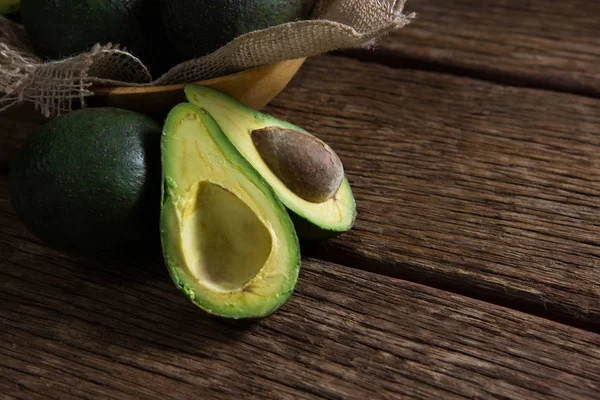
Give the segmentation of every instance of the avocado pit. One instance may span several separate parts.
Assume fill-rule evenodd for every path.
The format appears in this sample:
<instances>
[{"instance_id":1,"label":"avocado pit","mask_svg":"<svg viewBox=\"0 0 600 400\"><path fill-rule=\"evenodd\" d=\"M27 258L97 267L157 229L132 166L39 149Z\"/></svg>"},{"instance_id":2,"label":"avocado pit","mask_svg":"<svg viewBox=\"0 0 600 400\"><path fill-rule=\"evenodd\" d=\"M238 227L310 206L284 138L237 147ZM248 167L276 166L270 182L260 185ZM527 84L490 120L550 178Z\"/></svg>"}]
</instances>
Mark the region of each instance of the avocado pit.
<instances>
[{"instance_id":1,"label":"avocado pit","mask_svg":"<svg viewBox=\"0 0 600 400\"><path fill-rule=\"evenodd\" d=\"M251 131L252 141L261 157L274 174L295 194L305 200L314 203L322 203L332 198L340 187L344 176L344 169L341 161L335 152L323 141L308 133L296 130L273 126Z\"/></svg>"}]
</instances>

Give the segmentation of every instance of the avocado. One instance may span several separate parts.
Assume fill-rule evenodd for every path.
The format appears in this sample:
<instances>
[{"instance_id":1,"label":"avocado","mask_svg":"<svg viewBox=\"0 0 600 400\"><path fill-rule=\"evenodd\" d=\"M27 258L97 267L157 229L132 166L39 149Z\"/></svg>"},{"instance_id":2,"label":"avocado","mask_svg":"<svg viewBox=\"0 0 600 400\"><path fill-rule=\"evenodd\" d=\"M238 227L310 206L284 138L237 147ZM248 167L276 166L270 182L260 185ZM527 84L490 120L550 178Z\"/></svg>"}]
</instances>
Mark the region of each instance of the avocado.
<instances>
[{"instance_id":1,"label":"avocado","mask_svg":"<svg viewBox=\"0 0 600 400\"><path fill-rule=\"evenodd\" d=\"M21 0L0 0L0 14L11 14L15 13L19 11L20 5Z\"/></svg>"},{"instance_id":2,"label":"avocado","mask_svg":"<svg viewBox=\"0 0 600 400\"><path fill-rule=\"evenodd\" d=\"M161 23L159 0L129 0L125 1L107 0L21 0L21 18L29 38L38 54L45 58L55 60L72 56L89 50L97 43L104 44L111 43L121 45L148 66L153 76L157 77L177 62L171 54L167 38Z\"/></svg>"},{"instance_id":3,"label":"avocado","mask_svg":"<svg viewBox=\"0 0 600 400\"><path fill-rule=\"evenodd\" d=\"M312 10L315 0L164 0L162 10L163 22L169 39L179 55L186 59L190 59L206 55L216 50L240 35L257 30L263 29L276 25L308 18Z\"/></svg>"},{"instance_id":4,"label":"avocado","mask_svg":"<svg viewBox=\"0 0 600 400\"><path fill-rule=\"evenodd\" d=\"M300 255L298 239L287 211L261 177L233 146L214 119L205 111L189 103L182 103L171 110L164 125L161 143L163 184L160 223L163 255L171 277L175 284L194 304L212 315L233 319L265 317L275 311L288 300L294 290L300 268Z\"/></svg>"},{"instance_id":5,"label":"avocado","mask_svg":"<svg viewBox=\"0 0 600 400\"><path fill-rule=\"evenodd\" d=\"M160 249L158 216L160 200L160 148L161 126L148 117L131 111L113 108L90 108L74 111L45 123L20 148L10 165L9 182L11 201L18 217L32 233L52 246L70 252L87 255L132 254L153 248Z\"/></svg>"},{"instance_id":6,"label":"avocado","mask_svg":"<svg viewBox=\"0 0 600 400\"><path fill-rule=\"evenodd\" d=\"M351 229L354 223L356 214L355 201L348 180L344 176L339 185L333 184L327 188L338 188L328 200L316 202L312 200L308 200L287 186L284 181L271 168L273 162L267 163L261 154L256 145L256 139L252 136L263 129L276 127L285 130L297 131L304 134L309 135L304 129L290 123L265 114L248 107L236 100L216 90L194 84L189 84L184 87L188 101L206 110L215 119L232 143L273 189L280 200L291 212L298 235L304 239L319 239L333 237ZM330 179L334 182L337 178L333 173ZM328 149L327 153L333 152Z\"/></svg>"}]
</instances>

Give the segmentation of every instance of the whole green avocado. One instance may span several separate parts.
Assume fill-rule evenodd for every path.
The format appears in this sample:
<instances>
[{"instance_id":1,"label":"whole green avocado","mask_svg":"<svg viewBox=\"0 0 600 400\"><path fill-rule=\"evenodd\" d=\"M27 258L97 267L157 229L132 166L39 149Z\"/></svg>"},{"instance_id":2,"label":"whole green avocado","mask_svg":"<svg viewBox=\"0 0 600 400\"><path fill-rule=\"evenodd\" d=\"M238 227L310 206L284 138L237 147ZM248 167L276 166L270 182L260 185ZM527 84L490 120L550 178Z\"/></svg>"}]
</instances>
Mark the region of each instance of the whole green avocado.
<instances>
[{"instance_id":1,"label":"whole green avocado","mask_svg":"<svg viewBox=\"0 0 600 400\"><path fill-rule=\"evenodd\" d=\"M177 52L181 57L188 59L203 56L216 50L238 36L253 31L267 28L276 25L308 18L312 10L315 0L163 0L162 9L163 22L169 39Z\"/></svg>"},{"instance_id":2,"label":"whole green avocado","mask_svg":"<svg viewBox=\"0 0 600 400\"><path fill-rule=\"evenodd\" d=\"M9 185L12 204L20 220L32 233L52 246L70 252L87 255L127 253L133 254L142 249L160 246L158 219L160 199L160 150L161 126L145 115L116 108L90 108L75 111L47 122L23 144L10 165Z\"/></svg>"},{"instance_id":3,"label":"whole green avocado","mask_svg":"<svg viewBox=\"0 0 600 400\"><path fill-rule=\"evenodd\" d=\"M154 77L163 73L176 63L169 51L171 47L168 43L161 21L159 0L22 0L20 13L23 25L38 55L51 60L60 59L88 51L96 43L105 44L109 43L118 44L124 47L148 66Z\"/></svg>"}]
</instances>

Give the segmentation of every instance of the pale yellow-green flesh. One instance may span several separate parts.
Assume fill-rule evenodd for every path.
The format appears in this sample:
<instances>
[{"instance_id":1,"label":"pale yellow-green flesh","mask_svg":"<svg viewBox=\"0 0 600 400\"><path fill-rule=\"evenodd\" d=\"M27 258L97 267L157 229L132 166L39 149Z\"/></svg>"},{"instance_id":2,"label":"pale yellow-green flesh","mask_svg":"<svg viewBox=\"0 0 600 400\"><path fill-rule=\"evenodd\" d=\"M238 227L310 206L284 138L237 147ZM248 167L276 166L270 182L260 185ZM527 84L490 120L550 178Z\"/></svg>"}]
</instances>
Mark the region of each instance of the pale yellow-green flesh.
<instances>
[{"instance_id":1,"label":"pale yellow-green flesh","mask_svg":"<svg viewBox=\"0 0 600 400\"><path fill-rule=\"evenodd\" d=\"M333 198L323 203L313 203L305 200L295 194L274 174L261 157L253 143L249 134L254 130L276 125L298 130L302 129L286 122L274 119L234 102L217 92L209 91L194 91L194 86L189 85L186 89L189 101L204 109L214 117L228 137L238 150L268 182L281 200L290 210L302 217L318 225L333 230L343 231L349 229L353 222L355 214L353 195L347 180L345 179Z\"/></svg>"},{"instance_id":2,"label":"pale yellow-green flesh","mask_svg":"<svg viewBox=\"0 0 600 400\"><path fill-rule=\"evenodd\" d=\"M163 236L167 232L167 258L174 280L178 282L190 299L208 311L216 314L230 316L263 314L281 302L280 297L289 295L287 291L293 278L285 266L294 265L294 252L286 248L285 237L274 233L290 228L281 225L280 216L261 190L247 176L246 172L236 164L227 162L227 156L205 127L202 119L191 113L179 120L175 135L168 142L168 153L181 155L171 159L165 158L164 172L167 177L168 202L163 207Z\"/></svg>"},{"instance_id":3,"label":"pale yellow-green flesh","mask_svg":"<svg viewBox=\"0 0 600 400\"><path fill-rule=\"evenodd\" d=\"M196 199L190 203L194 209L183 223L182 236L182 246L186 263L191 273L213 291L232 291L243 289L260 271L268 259L272 245L271 234L257 216L246 204L233 194L220 186L202 181L194 190Z\"/></svg>"}]
</instances>

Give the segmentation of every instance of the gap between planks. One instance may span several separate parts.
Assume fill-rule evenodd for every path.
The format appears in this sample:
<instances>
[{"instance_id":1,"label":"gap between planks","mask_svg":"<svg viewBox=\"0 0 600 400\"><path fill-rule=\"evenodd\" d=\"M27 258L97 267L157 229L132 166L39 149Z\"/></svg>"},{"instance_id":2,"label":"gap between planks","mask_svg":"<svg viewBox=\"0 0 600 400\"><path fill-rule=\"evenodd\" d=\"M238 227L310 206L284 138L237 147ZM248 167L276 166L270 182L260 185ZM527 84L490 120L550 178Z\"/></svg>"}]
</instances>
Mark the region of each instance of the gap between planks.
<instances>
[{"instance_id":1,"label":"gap between planks","mask_svg":"<svg viewBox=\"0 0 600 400\"><path fill-rule=\"evenodd\" d=\"M10 208L2 207L6 229L0 233L0 302L0 318L4 321L0 328L0 390L17 398L33 398L37 393L47 398L76 399L89 396L107 398L188 398L200 392L207 398L231 397L304 399L329 398L365 399L377 394L378 398L451 399L474 398L519 399L591 399L598 393L600 381L600 336L500 307L412 283L305 258L298 287L290 301L268 319L244 322L223 321L201 314L173 285L163 265L155 262L133 264L71 256L49 248L33 239L11 216Z\"/></svg>"},{"instance_id":2,"label":"gap between planks","mask_svg":"<svg viewBox=\"0 0 600 400\"><path fill-rule=\"evenodd\" d=\"M372 199L364 198L370 189L381 191L384 184L414 186L416 176L410 176L391 182L382 182L361 172L364 164L351 155L357 150L349 146L347 142L339 136L339 128L343 129L345 123L341 122L340 117L348 117L347 126L358 125L358 129L364 131L374 128L372 132L382 129L386 130L384 136L390 136L389 125L394 123L394 117L384 117L371 128L368 122L357 119L350 114L344 114L343 107L353 108L366 114L373 114L379 106L378 97L385 98L386 107L393 107L394 99L389 97L389 86L394 84L394 77L390 77L391 73L383 68L353 61L349 65L340 57L324 57L310 60L300 75L280 97L274 101L269 109L288 114L286 118L308 127L317 127L315 117L322 122L319 112L323 113L323 106L326 110L324 116L329 117L331 126L326 126L324 130L313 129L337 149L341 149L346 158L350 160L348 171L357 183L357 189L361 204L372 205ZM380 257L372 252L382 249L373 248L373 240L379 240L385 243L385 238L377 238L377 230L372 220L359 221L360 236L349 233L337 241L332 241L333 246L317 244L316 249L312 245L304 244L306 251L313 256L362 269L367 268L375 272L427 285L448 291L458 293L534 314L542 317L594 331L598 326L596 322L591 322L587 319L580 320L574 317L578 312L577 308L572 312L565 308L562 300L555 300L543 291L553 287L543 288L542 295L528 296L528 292L520 289L512 282L508 281L500 274L497 282L486 281L485 276L478 276L477 271L464 270L457 274L456 266L448 263L431 268L431 260L415 257L390 253ZM464 95L457 87L461 87L466 81L465 91L472 85L477 98L499 99L494 93L503 93L499 88L493 88L484 82L480 83L470 80L456 78L456 82L450 77L439 76L432 80L434 74L421 74L417 71L406 71L406 79L401 85L412 86L426 97L428 91L436 92L440 88L447 87L451 96L455 97L445 104L455 112L460 113L460 108L467 108L470 104L460 104ZM333 89L328 81L334 73L327 63L332 63L333 69L341 71L345 69L355 76L357 71L362 71L363 76L370 75L385 77L385 84L388 88L377 94L377 87L370 89L358 84L359 79L348 87L348 79L341 79L341 92L333 96L341 96L335 110L327 108L333 100L329 91ZM495 206L488 211L498 212L495 202L500 200L503 206L511 206L502 197L491 198L482 192L481 204L474 204L479 207L473 216L463 215L463 218L481 218L477 223L485 223L486 213L485 204ZM452 140L444 144L449 139L442 136L438 138L432 138L430 143L413 143L414 146L428 145L434 150L447 146L466 146L465 150L475 150L468 147L477 143L469 144L468 140L460 141ZM580 135L574 135L570 139L576 147L574 155L585 154L590 150L581 150L587 145L596 147L595 141ZM349 97L351 86L356 84L364 103L362 110L358 105L352 106L353 100ZM401 164L400 168L411 168L415 171L421 170L425 171L424 166L413 160L408 163ZM375 147L380 145L375 140L372 147L369 143L364 148L371 162L380 162L372 158ZM377 151L382 160L390 161L391 151L384 146ZM420 129L407 113L403 113L407 124L403 129ZM436 117L443 129L449 128L453 123L461 125L454 120ZM561 150L568 150L559 134L552 145ZM467 225L473 221L464 220L465 226L457 226L458 229L477 229L477 225ZM303 106L308 106L309 113L296 107L298 97ZM412 229L409 224L406 231L417 239L422 233L408 231ZM427 111L419 106L413 109L415 116ZM502 160L496 160L497 165L490 164L488 168L499 168L503 166ZM364 239L369 247L365 252L359 248ZM535 212L542 213L535 218L545 218L545 209L541 208ZM417 152L414 156L427 158L431 154ZM460 211L451 207L446 210L449 214ZM474 135L475 140L479 134L486 138L486 132L481 131ZM510 159L517 159L515 154L503 154ZM17 148L19 139L15 138L15 142L8 145ZM306 74L310 77L312 84L301 77ZM478 114L473 114L468 116L477 122ZM399 97L410 97L407 92L403 94L401 89ZM573 221L566 219L563 223L568 227ZM479 190L476 182L471 182L475 190ZM531 148L540 155L544 155L539 149ZM519 95L532 93L526 91L518 91ZM511 174L511 170L504 169L502 173ZM24 125L24 132L33 127ZM349 243L343 243L346 237L350 237ZM568 205L567 211L578 204ZM564 201L582 200L571 199L567 196ZM314 93L314 99L310 96L306 97L308 93ZM519 126L513 126L518 135ZM368 183L368 179L375 184L371 187ZM358 219L366 215L362 211ZM319 78L323 81L323 85L318 84ZM440 257L432 252L434 259ZM547 178L541 175L535 179ZM418 104L422 100L414 99ZM465 162L459 157L459 163ZM478 194L470 190L471 195ZM581 231L575 236L582 236ZM589 286L589 281L582 284ZM534 158L534 162L542 163ZM420 203L425 207L428 203ZM592 239L591 245L596 246ZM594 252L591 256L598 257ZM384 224L382 229L388 229ZM539 245L534 240L533 245ZM587 134L591 132L580 132Z\"/></svg>"},{"instance_id":3,"label":"gap between planks","mask_svg":"<svg viewBox=\"0 0 600 400\"><path fill-rule=\"evenodd\" d=\"M600 321L600 246L600 161L597 156L600 151L600 102L583 96L501 86L478 80L412 70L403 71L339 57L325 57L309 60L289 87L267 107L267 111L305 127L329 143L341 157L358 202L359 214L355 228L337 239L305 245L305 253L318 258L376 272L522 310L549 319L596 331ZM364 76L378 77L365 83Z\"/></svg>"},{"instance_id":4,"label":"gap between planks","mask_svg":"<svg viewBox=\"0 0 600 400\"><path fill-rule=\"evenodd\" d=\"M578 94L593 97L600 97L600 35L600 3L586 0L554 1L533 0L525 2L518 0L463 0L450 2L443 0L407 0L404 13L417 12L417 17L412 23L380 40L373 51L348 51L342 53L351 57L395 67L406 67L446 73L477 78L507 85L531 87Z\"/></svg>"},{"instance_id":5,"label":"gap between planks","mask_svg":"<svg viewBox=\"0 0 600 400\"><path fill-rule=\"evenodd\" d=\"M561 73L541 75L537 76L532 74L514 73L507 72L493 65L470 67L450 64L439 60L421 58L415 55L405 54L399 54L393 51L382 50L353 50L332 52L333 55L398 69L410 69L477 79L500 85L535 89L574 94L594 98L600 98L600 90L590 86L585 83L580 83Z\"/></svg>"}]
</instances>

